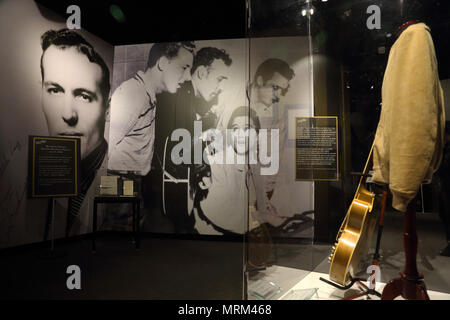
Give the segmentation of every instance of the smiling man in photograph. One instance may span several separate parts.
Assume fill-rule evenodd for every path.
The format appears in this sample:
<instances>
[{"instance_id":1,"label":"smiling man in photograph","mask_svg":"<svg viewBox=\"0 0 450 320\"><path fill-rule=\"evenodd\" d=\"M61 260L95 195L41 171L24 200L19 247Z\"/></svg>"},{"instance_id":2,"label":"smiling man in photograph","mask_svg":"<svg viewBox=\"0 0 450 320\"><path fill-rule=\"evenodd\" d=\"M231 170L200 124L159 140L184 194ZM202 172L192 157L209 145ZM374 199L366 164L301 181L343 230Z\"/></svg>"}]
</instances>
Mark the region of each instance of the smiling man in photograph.
<instances>
[{"instance_id":1,"label":"smiling man in photograph","mask_svg":"<svg viewBox=\"0 0 450 320\"><path fill-rule=\"evenodd\" d=\"M83 201L87 194L105 157L108 147L107 143L104 138L105 116L108 106L108 100L110 88L110 77L109 70L103 59L85 39L77 33L66 29L56 31L50 30L43 34L41 38L42 53L41 60L42 92L42 109L47 123L49 135L57 137L76 137L81 139L81 188L78 196L70 198L67 210L66 236L77 232L81 228L80 224L84 225L84 230L89 223L87 211L82 209ZM74 224L78 224L78 230L74 230Z\"/></svg>"},{"instance_id":2,"label":"smiling man in photograph","mask_svg":"<svg viewBox=\"0 0 450 320\"><path fill-rule=\"evenodd\" d=\"M154 173L152 166L154 156L155 140L158 136L154 129L160 122L160 105L156 103L162 93L175 94L184 82L190 80L190 71L192 67L195 45L193 41L180 42L155 43L150 48L145 69L139 71L131 78L124 81L115 90L111 97L110 129L109 131L108 174L130 178L137 181L137 192L142 196L145 211L154 204L154 197L151 192L152 184L149 180ZM125 230L129 228L132 215L127 205L119 206L110 211L103 223L103 228L112 228L116 230ZM141 217L140 225L145 222L149 214L147 210Z\"/></svg>"},{"instance_id":3,"label":"smiling man in photograph","mask_svg":"<svg viewBox=\"0 0 450 320\"><path fill-rule=\"evenodd\" d=\"M190 165L186 164L176 165L171 162L171 150L178 142L168 141L173 131L182 128L188 130L192 138L194 134L194 121L201 121L203 131L216 127L217 121L217 115L212 109L218 102L220 96L229 77L229 71L232 61L228 53L223 49L212 47L203 47L196 52L190 72L190 81L186 81L175 94L164 94L158 95L158 101L156 130L155 153L153 160L153 172L150 178L152 186L154 212L160 212L164 217L168 217L173 228L176 233L190 233L193 229L193 221L189 215L191 209L184 204L193 200L195 191L193 189L188 201L186 193L180 190L182 183L167 183L164 194L162 190L162 184L163 176L168 174L176 179L188 180L188 171L192 175L208 176L207 167L202 165ZM176 190L171 189L173 186Z\"/></svg>"},{"instance_id":4,"label":"smiling man in photograph","mask_svg":"<svg viewBox=\"0 0 450 320\"><path fill-rule=\"evenodd\" d=\"M114 92L111 98L110 142L108 169L116 172L125 171L133 171L140 176L145 176L150 172L153 155L155 136L156 95L166 92L174 94L186 80L190 80L190 72L193 62L193 51L195 47L194 42L175 42L171 43L156 43L150 48L146 71L138 71L134 77L123 82Z\"/></svg>"},{"instance_id":5,"label":"smiling man in photograph","mask_svg":"<svg viewBox=\"0 0 450 320\"><path fill-rule=\"evenodd\" d=\"M194 60L194 64L191 71L192 78L190 87L188 82L184 89L191 97L191 120L202 120L203 131L211 128L215 128L217 117L212 108L217 105L220 96L229 77L229 68L232 64L232 60L226 51L222 49L211 47L206 47L199 50L196 54Z\"/></svg>"}]
</instances>

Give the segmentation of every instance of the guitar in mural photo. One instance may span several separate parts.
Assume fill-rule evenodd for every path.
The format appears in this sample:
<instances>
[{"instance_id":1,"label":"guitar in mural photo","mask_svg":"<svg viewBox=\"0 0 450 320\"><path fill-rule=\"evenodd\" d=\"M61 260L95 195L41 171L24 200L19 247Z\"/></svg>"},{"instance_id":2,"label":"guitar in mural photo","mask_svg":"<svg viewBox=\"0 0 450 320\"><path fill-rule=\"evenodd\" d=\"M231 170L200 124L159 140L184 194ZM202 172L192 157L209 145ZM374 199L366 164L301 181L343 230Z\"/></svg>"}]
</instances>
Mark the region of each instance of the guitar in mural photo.
<instances>
[{"instance_id":1,"label":"guitar in mural photo","mask_svg":"<svg viewBox=\"0 0 450 320\"><path fill-rule=\"evenodd\" d=\"M217 113L211 109L217 104L229 76L229 70L233 61L225 50L209 46L198 49L194 56L193 66L190 71L190 81L185 82L175 94L166 93L158 96L155 149L152 167L153 183L162 187L153 187L153 197L157 202L161 201L160 209L173 225L175 233L196 233L194 226L195 222L192 212L196 198L202 197L207 194L210 183L210 168L203 160L203 156L198 157L194 151L200 149L200 153L209 143L201 140L206 131L217 128ZM180 136L175 133L181 131L189 147L184 155L174 155L174 149L179 143ZM187 160L176 164L172 161L174 156L178 156Z\"/></svg>"}]
</instances>

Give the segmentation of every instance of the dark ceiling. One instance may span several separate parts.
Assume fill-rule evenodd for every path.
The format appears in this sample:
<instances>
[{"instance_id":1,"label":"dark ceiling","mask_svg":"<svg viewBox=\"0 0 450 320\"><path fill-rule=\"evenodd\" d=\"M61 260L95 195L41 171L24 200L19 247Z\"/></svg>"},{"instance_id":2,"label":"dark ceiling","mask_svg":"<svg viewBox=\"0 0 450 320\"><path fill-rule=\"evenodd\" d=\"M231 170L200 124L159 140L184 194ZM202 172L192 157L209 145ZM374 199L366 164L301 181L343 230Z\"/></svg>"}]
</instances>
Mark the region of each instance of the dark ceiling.
<instances>
[{"instance_id":1,"label":"dark ceiling","mask_svg":"<svg viewBox=\"0 0 450 320\"><path fill-rule=\"evenodd\" d=\"M305 0L279 0L275 1L259 0L251 0L251 36L261 36L312 35L315 51L325 53L329 56L333 56L355 71L384 70L389 50L395 37L387 38L388 33L394 34L399 25L404 22L399 16L400 0L329 0L325 2L314 0L312 3L316 10L308 27L308 19L302 17L300 13L305 4ZM417 0L429 3L429 7L419 12L426 12L424 21L431 27L439 64L441 80L450 78L450 0ZM366 8L374 4L378 5L381 10L381 30L370 30L365 26L369 15ZM385 53L379 54L380 47L385 47ZM415 0L403 0L403 3L410 2Z\"/></svg>"},{"instance_id":2,"label":"dark ceiling","mask_svg":"<svg viewBox=\"0 0 450 320\"><path fill-rule=\"evenodd\" d=\"M169 1L159 0L37 0L35 1L63 16L68 16L65 9L72 4L80 5L82 16L82 27L114 45L158 42L182 40L226 39L247 37L305 35L312 33L315 50L323 51L341 60L350 67L370 69L383 68L387 55L378 53L378 47L389 47L389 41L386 37L386 33L392 33L398 23L396 13L393 9L400 0L329 0L325 2L313 0L316 12L308 26L308 20L300 14L306 0L249 0L250 11L246 6L246 0L199 0L189 1L173 0ZM426 0L434 3L434 7L428 16L434 39L440 68L441 78L450 78L450 22L450 0ZM378 4L382 10L382 30L367 30L366 25L367 16L366 9L371 4ZM112 5L120 6L125 18L125 22L117 22L109 12ZM247 14L251 19L248 24Z\"/></svg>"},{"instance_id":3,"label":"dark ceiling","mask_svg":"<svg viewBox=\"0 0 450 320\"><path fill-rule=\"evenodd\" d=\"M67 6L75 4L81 8L81 26L85 29L114 45L161 42L167 41L184 40L239 38L245 37L246 17L246 5L244 0L229 0L225 1L205 0L186 1L176 0L167 1L163 0L36 0L36 2L51 10L56 12L63 16L69 16L66 12ZM110 10L112 5L118 6L124 14L125 22L119 22L111 15Z\"/></svg>"}]
</instances>

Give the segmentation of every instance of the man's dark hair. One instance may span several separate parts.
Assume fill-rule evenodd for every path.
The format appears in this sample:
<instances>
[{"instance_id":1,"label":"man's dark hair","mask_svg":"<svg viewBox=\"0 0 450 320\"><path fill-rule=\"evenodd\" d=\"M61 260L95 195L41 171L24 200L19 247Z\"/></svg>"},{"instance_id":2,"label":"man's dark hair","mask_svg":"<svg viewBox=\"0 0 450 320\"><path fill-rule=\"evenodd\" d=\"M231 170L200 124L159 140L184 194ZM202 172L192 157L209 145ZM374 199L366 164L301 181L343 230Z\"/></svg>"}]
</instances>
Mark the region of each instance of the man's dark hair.
<instances>
[{"instance_id":1,"label":"man's dark hair","mask_svg":"<svg viewBox=\"0 0 450 320\"><path fill-rule=\"evenodd\" d=\"M280 59L275 58L271 58L266 60L258 66L253 80L255 84L258 77L261 76L264 83L271 79L276 72L277 72L290 81L295 75L294 70L290 68L289 64L284 61Z\"/></svg>"},{"instance_id":2,"label":"man's dark hair","mask_svg":"<svg viewBox=\"0 0 450 320\"><path fill-rule=\"evenodd\" d=\"M232 60L228 54L225 50L212 47L206 47L201 49L195 54L192 68L191 69L192 76L196 70L199 66L203 66L207 67L211 65L216 59L220 59L224 62L226 66L230 66L232 64Z\"/></svg>"},{"instance_id":3,"label":"man's dark hair","mask_svg":"<svg viewBox=\"0 0 450 320\"><path fill-rule=\"evenodd\" d=\"M108 104L110 89L110 73L106 64L100 55L94 50L93 46L89 43L79 34L68 29L62 29L58 31L49 30L41 36L41 46L43 51L41 57L40 63L42 82L44 78L43 57L46 50L52 45L64 50L67 48L75 47L80 53L85 55L91 63L94 63L100 66L102 71L102 77L99 85L103 98L103 103L106 108Z\"/></svg>"},{"instance_id":4,"label":"man's dark hair","mask_svg":"<svg viewBox=\"0 0 450 320\"><path fill-rule=\"evenodd\" d=\"M255 111L246 106L240 106L235 109L232 113L227 127L228 129L232 129L232 125L233 121L236 117L250 117L250 118L253 122L256 131L258 132L261 126L260 123L259 119Z\"/></svg>"},{"instance_id":5,"label":"man's dark hair","mask_svg":"<svg viewBox=\"0 0 450 320\"><path fill-rule=\"evenodd\" d=\"M156 43L151 47L148 58L147 64L147 68L151 68L154 67L159 59L164 56L168 58L169 60L177 56L180 48L184 48L190 52L193 53L195 46L194 42L190 41L183 42L174 42L160 43Z\"/></svg>"}]
</instances>

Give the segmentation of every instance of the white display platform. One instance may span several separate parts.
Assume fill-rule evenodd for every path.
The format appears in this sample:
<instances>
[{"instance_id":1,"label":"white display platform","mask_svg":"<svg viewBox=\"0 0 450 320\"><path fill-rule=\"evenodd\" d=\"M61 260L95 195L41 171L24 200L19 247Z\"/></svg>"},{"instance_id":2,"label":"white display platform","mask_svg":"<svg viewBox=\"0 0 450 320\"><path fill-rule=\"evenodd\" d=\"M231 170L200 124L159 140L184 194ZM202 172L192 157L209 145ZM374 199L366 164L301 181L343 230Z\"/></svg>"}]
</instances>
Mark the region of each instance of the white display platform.
<instances>
[{"instance_id":1,"label":"white display platform","mask_svg":"<svg viewBox=\"0 0 450 320\"><path fill-rule=\"evenodd\" d=\"M282 295L277 300L286 300L291 290L302 290L318 288L317 293L312 296L309 300L339 300L345 297L351 296L362 291L357 290L357 286L355 284L354 288L344 291L338 289L318 279L321 277L328 280L328 274L316 272L310 272L310 273L289 290L284 291ZM430 300L450 300L450 294L427 290ZM381 282L376 285L376 290L382 294L383 289L386 284ZM370 295L371 300L380 300L380 298L375 295ZM358 300L366 300L366 295L357 299ZM395 300L404 300L400 297Z\"/></svg>"}]
</instances>

